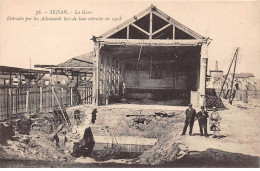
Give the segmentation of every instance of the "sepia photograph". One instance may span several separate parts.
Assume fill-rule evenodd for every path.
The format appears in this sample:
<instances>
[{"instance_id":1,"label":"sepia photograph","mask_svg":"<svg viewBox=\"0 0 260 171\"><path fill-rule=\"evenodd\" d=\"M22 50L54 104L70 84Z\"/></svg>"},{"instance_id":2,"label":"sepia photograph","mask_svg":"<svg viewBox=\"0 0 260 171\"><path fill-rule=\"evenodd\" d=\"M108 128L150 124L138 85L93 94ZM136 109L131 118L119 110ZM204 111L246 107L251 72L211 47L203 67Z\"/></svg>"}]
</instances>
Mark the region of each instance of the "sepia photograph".
<instances>
[{"instance_id":1,"label":"sepia photograph","mask_svg":"<svg viewBox=\"0 0 260 171\"><path fill-rule=\"evenodd\" d=\"M90 0L0 0L0 168L260 168L260 62L260 1L190 1L130 0L126 1Z\"/></svg>"}]
</instances>

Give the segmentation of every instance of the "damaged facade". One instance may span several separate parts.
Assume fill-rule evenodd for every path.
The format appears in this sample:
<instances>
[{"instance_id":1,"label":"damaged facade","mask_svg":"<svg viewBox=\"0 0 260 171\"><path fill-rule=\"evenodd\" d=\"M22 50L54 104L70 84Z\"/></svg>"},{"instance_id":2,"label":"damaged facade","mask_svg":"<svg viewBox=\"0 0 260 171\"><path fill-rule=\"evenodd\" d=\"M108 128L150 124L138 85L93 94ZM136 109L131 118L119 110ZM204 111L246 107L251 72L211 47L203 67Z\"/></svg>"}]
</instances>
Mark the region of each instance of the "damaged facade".
<instances>
[{"instance_id":1,"label":"damaged facade","mask_svg":"<svg viewBox=\"0 0 260 171\"><path fill-rule=\"evenodd\" d=\"M207 70L208 49L211 39L204 37L188 28L167 15L152 5L149 8L136 15L122 24L98 37L93 38L95 45L94 52L93 75L93 103L96 105L107 105L111 103L111 99L118 94L120 82L124 82L126 86L127 92L126 97L134 99L147 98L159 100L173 100L182 101L183 106L191 102L195 106L203 105L205 102L206 76Z\"/></svg>"}]
</instances>

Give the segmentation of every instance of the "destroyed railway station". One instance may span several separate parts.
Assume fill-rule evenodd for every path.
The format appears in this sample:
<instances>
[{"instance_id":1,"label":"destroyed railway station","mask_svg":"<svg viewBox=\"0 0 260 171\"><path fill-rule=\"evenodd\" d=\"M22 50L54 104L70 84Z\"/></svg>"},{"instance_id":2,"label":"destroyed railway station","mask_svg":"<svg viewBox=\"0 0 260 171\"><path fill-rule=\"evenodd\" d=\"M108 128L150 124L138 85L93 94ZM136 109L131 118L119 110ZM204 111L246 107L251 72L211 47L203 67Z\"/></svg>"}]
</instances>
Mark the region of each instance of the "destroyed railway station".
<instances>
[{"instance_id":1,"label":"destroyed railway station","mask_svg":"<svg viewBox=\"0 0 260 171\"><path fill-rule=\"evenodd\" d=\"M186 107L191 102L196 109L202 105L206 106L206 84L208 49L211 39L204 37L178 22L152 5L151 6L120 25L99 36L93 36L94 47L93 52L73 58L57 65L36 65L35 67L48 70L48 72L41 72L49 76L41 79L49 80L49 85L33 87L33 91L28 87L11 87L11 73L10 77L10 87L1 92L1 97L6 103L1 104L1 142L3 150L10 155L18 156L31 160L39 160L69 162L106 162L124 159L125 164L159 165L168 162L172 162L186 155L187 147L176 140L182 130ZM68 86L58 84L60 76L67 77Z\"/></svg>"},{"instance_id":2,"label":"destroyed railway station","mask_svg":"<svg viewBox=\"0 0 260 171\"><path fill-rule=\"evenodd\" d=\"M172 100L171 106L187 106L188 103L198 106L205 103L206 76L208 55L207 57L207 49L211 39L204 37L178 22L152 5L151 7L138 14L117 27L109 31L98 37L92 38L95 44L94 53L94 63L93 102L97 105L108 105L116 98L112 97L118 92L120 82L124 82L127 90L125 99L133 99L132 102L136 100L146 99L158 101L167 101Z\"/></svg>"}]
</instances>

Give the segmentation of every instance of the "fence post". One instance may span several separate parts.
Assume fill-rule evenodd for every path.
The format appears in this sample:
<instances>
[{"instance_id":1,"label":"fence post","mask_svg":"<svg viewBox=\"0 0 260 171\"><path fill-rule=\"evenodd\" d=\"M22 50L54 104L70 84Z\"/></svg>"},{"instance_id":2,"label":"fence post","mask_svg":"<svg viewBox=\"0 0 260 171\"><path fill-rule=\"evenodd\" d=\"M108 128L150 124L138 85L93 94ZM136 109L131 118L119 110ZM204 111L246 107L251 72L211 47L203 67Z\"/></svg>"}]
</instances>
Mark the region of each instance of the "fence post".
<instances>
[{"instance_id":1,"label":"fence post","mask_svg":"<svg viewBox=\"0 0 260 171\"><path fill-rule=\"evenodd\" d=\"M51 86L52 91L51 96L52 97L51 100L52 104L52 108L54 108L54 102L55 104L54 97L54 88L55 87Z\"/></svg>"},{"instance_id":2,"label":"fence post","mask_svg":"<svg viewBox=\"0 0 260 171\"><path fill-rule=\"evenodd\" d=\"M11 90L12 98L12 110L13 108L12 113L13 114L17 113L15 112L16 104L18 103L15 102L16 98L16 90L15 92L13 91L17 89L13 89Z\"/></svg>"},{"instance_id":3,"label":"fence post","mask_svg":"<svg viewBox=\"0 0 260 171\"><path fill-rule=\"evenodd\" d=\"M29 91L27 89L26 94L26 113L29 113Z\"/></svg>"},{"instance_id":4,"label":"fence post","mask_svg":"<svg viewBox=\"0 0 260 171\"><path fill-rule=\"evenodd\" d=\"M10 111L7 116L8 118L11 117L13 110L12 96L12 88L10 88L8 89L9 99L9 104L8 109L9 107Z\"/></svg>"},{"instance_id":5,"label":"fence post","mask_svg":"<svg viewBox=\"0 0 260 171\"><path fill-rule=\"evenodd\" d=\"M61 102L60 102L62 106L66 106L66 100L65 100L65 104L64 104L64 100L62 99L67 96L64 96L64 88L63 87L61 87ZM65 99L66 99L66 98Z\"/></svg>"},{"instance_id":6,"label":"fence post","mask_svg":"<svg viewBox=\"0 0 260 171\"><path fill-rule=\"evenodd\" d=\"M43 107L42 109L43 100L42 87L40 87L40 113L42 113L43 109L42 111Z\"/></svg>"},{"instance_id":7,"label":"fence post","mask_svg":"<svg viewBox=\"0 0 260 171\"><path fill-rule=\"evenodd\" d=\"M70 88L70 106L74 105L73 104L73 90L74 89Z\"/></svg>"}]
</instances>

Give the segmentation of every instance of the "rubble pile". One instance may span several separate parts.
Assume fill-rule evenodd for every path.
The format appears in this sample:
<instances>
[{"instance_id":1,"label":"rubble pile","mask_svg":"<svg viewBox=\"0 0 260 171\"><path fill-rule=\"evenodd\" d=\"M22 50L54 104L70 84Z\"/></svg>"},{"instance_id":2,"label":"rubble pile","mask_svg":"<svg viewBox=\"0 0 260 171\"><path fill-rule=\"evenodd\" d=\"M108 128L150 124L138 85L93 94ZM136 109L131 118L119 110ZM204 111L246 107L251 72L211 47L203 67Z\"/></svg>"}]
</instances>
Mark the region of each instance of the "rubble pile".
<instances>
[{"instance_id":1,"label":"rubble pile","mask_svg":"<svg viewBox=\"0 0 260 171\"><path fill-rule=\"evenodd\" d=\"M230 104L228 99L222 99L223 102L226 107L230 109L246 109L259 108L260 106L260 100L258 99L249 99L247 103L246 103L242 101L240 101L235 98L232 100L232 104Z\"/></svg>"},{"instance_id":2,"label":"rubble pile","mask_svg":"<svg viewBox=\"0 0 260 171\"><path fill-rule=\"evenodd\" d=\"M137 161L137 163L141 164L156 165L164 164L165 163L174 161L183 157L188 154L188 150L187 146L179 142L178 141L179 135L175 128L175 131L171 130L168 130L169 132L162 136L159 140L151 149L146 151L141 155L139 157Z\"/></svg>"},{"instance_id":3,"label":"rubble pile","mask_svg":"<svg viewBox=\"0 0 260 171\"><path fill-rule=\"evenodd\" d=\"M260 106L260 99L258 99L248 98L248 107L251 108L259 108Z\"/></svg>"},{"instance_id":4,"label":"rubble pile","mask_svg":"<svg viewBox=\"0 0 260 171\"><path fill-rule=\"evenodd\" d=\"M71 108L66 111L66 118L70 120L71 125L67 124L59 111L53 114L41 114L37 116L20 118L6 123L0 123L1 130L10 129L14 131L13 134L9 131L2 131L9 134L1 135L2 142L4 136L5 142L2 143L1 150L11 156L15 156L32 160L60 161L65 162L74 162L79 157L90 157L101 160L108 159L117 155L121 157L134 155L134 162L142 164L160 164L178 159L186 154L185 148L182 144L177 142L177 134L183 126L183 117L182 112L175 112L167 113L161 112L153 113L153 115L127 116L127 114L117 114L112 112L100 115L96 115L98 110L91 108ZM158 142L151 148L146 151L137 158L141 153L135 154L128 151L119 152L123 147L108 149L101 149L101 151L93 151L95 144L99 150L99 143L95 143L93 134L101 136L110 136L114 137L127 136L131 136L147 138L157 138ZM106 132L101 134L102 130ZM132 113L130 111L126 113ZM94 123L96 125L90 125Z\"/></svg>"},{"instance_id":5,"label":"rubble pile","mask_svg":"<svg viewBox=\"0 0 260 171\"><path fill-rule=\"evenodd\" d=\"M225 108L225 106L222 101L221 98L218 97L213 95L206 95L206 106L207 108L211 108L215 106L215 107L220 108Z\"/></svg>"},{"instance_id":6,"label":"rubble pile","mask_svg":"<svg viewBox=\"0 0 260 171\"><path fill-rule=\"evenodd\" d=\"M70 118L74 118L70 120L76 125L72 126L66 125L63 120L59 115L47 114L42 114L32 118L33 117L28 118L24 117L14 120L7 121L0 124L1 129L0 133L0 137L2 150L10 155L34 160L61 161L74 161L75 157L82 156L86 156L86 154L90 154L94 146L94 139L91 130L85 125L85 114L75 112L75 115L77 115L76 120L74 115L74 111L72 111Z\"/></svg>"},{"instance_id":7,"label":"rubble pile","mask_svg":"<svg viewBox=\"0 0 260 171\"><path fill-rule=\"evenodd\" d=\"M215 106L215 107L220 108L225 108L225 106L222 101L220 97L218 97L215 91L215 89L209 88L207 88L206 91L206 106L207 108L211 108Z\"/></svg>"},{"instance_id":8,"label":"rubble pile","mask_svg":"<svg viewBox=\"0 0 260 171\"><path fill-rule=\"evenodd\" d=\"M144 117L137 117L133 119L134 123L139 124L149 124L151 121L151 119L148 119Z\"/></svg>"},{"instance_id":9,"label":"rubble pile","mask_svg":"<svg viewBox=\"0 0 260 171\"><path fill-rule=\"evenodd\" d=\"M12 138L15 134L14 130L13 129L13 125L10 123L6 122L4 123L0 123L0 144L3 145L7 145L7 141L11 139L12 139Z\"/></svg>"}]
</instances>

